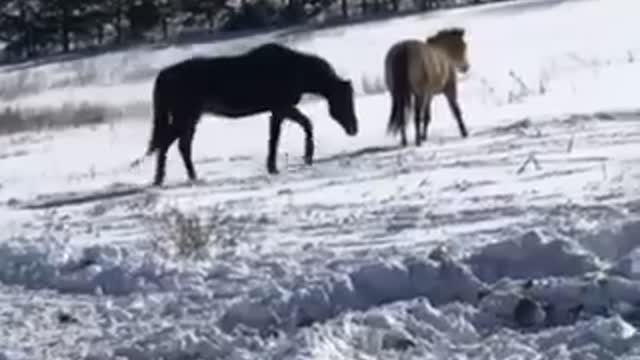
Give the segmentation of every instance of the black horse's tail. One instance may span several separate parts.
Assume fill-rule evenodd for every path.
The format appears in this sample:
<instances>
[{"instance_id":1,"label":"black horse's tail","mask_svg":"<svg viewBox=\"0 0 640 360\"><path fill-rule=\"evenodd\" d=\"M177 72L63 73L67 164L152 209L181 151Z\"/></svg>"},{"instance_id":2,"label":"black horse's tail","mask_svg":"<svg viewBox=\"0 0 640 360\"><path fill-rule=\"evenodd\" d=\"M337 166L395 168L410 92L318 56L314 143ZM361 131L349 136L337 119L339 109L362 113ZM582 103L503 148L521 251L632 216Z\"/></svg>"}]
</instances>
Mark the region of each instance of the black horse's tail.
<instances>
[{"instance_id":1,"label":"black horse's tail","mask_svg":"<svg viewBox=\"0 0 640 360\"><path fill-rule=\"evenodd\" d=\"M152 99L153 113L152 134L145 154L132 161L129 165L132 168L138 167L145 159L147 157L151 155L160 147L162 139L168 131L169 123L169 108L164 93L166 90L162 80L162 73L160 73L155 80L153 87Z\"/></svg>"},{"instance_id":2,"label":"black horse's tail","mask_svg":"<svg viewBox=\"0 0 640 360\"><path fill-rule=\"evenodd\" d=\"M390 134L395 134L404 129L406 121L405 118L405 113L410 101L409 68L409 55L408 46L400 45L389 58L388 67L387 71L390 72L390 91L392 99L392 108L388 123L387 130Z\"/></svg>"},{"instance_id":3,"label":"black horse's tail","mask_svg":"<svg viewBox=\"0 0 640 360\"><path fill-rule=\"evenodd\" d=\"M164 92L168 90L166 88L163 84L161 72L156 79L154 85L152 98L153 106L153 121L151 138L148 145L146 156L150 155L160 147L163 136L166 134L169 126L169 110L166 97L164 96Z\"/></svg>"}]
</instances>

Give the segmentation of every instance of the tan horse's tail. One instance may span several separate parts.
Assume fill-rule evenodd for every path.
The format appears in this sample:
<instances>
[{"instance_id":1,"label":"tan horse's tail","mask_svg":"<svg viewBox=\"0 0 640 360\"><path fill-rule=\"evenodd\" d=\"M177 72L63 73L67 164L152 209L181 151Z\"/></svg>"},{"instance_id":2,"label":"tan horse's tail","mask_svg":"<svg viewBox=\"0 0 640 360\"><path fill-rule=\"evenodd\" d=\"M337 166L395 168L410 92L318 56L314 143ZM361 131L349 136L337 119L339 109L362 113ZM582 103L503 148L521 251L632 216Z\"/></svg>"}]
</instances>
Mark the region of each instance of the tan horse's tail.
<instances>
[{"instance_id":1,"label":"tan horse's tail","mask_svg":"<svg viewBox=\"0 0 640 360\"><path fill-rule=\"evenodd\" d=\"M405 128L406 121L405 117L406 113L406 109L410 104L410 95L409 72L408 66L409 64L409 47L403 44L399 44L390 50L385 61L386 79L392 100L392 106L387 128L387 133L396 134Z\"/></svg>"}]
</instances>

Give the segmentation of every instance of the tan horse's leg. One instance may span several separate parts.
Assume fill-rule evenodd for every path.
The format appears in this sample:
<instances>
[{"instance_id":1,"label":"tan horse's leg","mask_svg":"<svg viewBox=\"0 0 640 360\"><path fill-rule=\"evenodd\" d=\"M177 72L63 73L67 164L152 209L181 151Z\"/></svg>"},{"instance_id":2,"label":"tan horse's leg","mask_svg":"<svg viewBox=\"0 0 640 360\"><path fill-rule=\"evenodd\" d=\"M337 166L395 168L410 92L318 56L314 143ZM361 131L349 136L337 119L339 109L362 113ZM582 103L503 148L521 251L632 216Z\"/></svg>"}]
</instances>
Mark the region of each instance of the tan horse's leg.
<instances>
[{"instance_id":1,"label":"tan horse's leg","mask_svg":"<svg viewBox=\"0 0 640 360\"><path fill-rule=\"evenodd\" d=\"M425 95L415 95L414 108L414 114L415 136L415 146L421 146L422 137L421 132L421 125L423 114L423 109L425 101Z\"/></svg>"},{"instance_id":2,"label":"tan horse's leg","mask_svg":"<svg viewBox=\"0 0 640 360\"><path fill-rule=\"evenodd\" d=\"M400 131L401 139L401 143L402 147L406 147L408 144L406 132L406 125L405 121L406 115L407 110L405 106L400 106L398 112L397 116L399 116L403 119L401 121L402 127Z\"/></svg>"},{"instance_id":3,"label":"tan horse's leg","mask_svg":"<svg viewBox=\"0 0 640 360\"><path fill-rule=\"evenodd\" d=\"M433 97L429 94L425 95L425 99L423 107L423 128L421 136L423 141L426 141L428 136L428 127L430 123L431 119L431 102Z\"/></svg>"},{"instance_id":4,"label":"tan horse's leg","mask_svg":"<svg viewBox=\"0 0 640 360\"><path fill-rule=\"evenodd\" d=\"M451 80L446 86L444 90L444 94L446 98L451 111L453 114L456 120L462 137L465 138L469 135L468 134L466 127L462 118L462 114L457 100L457 85L455 80Z\"/></svg>"},{"instance_id":5,"label":"tan horse's leg","mask_svg":"<svg viewBox=\"0 0 640 360\"><path fill-rule=\"evenodd\" d=\"M405 121L406 115L406 104L398 99L398 98L392 95L392 108L389 123L395 123L400 124L399 130L401 138L401 147L407 147L406 125Z\"/></svg>"},{"instance_id":6,"label":"tan horse's leg","mask_svg":"<svg viewBox=\"0 0 640 360\"><path fill-rule=\"evenodd\" d=\"M404 147L406 147L408 144L406 132L406 128L402 128L401 133L401 145Z\"/></svg>"}]
</instances>

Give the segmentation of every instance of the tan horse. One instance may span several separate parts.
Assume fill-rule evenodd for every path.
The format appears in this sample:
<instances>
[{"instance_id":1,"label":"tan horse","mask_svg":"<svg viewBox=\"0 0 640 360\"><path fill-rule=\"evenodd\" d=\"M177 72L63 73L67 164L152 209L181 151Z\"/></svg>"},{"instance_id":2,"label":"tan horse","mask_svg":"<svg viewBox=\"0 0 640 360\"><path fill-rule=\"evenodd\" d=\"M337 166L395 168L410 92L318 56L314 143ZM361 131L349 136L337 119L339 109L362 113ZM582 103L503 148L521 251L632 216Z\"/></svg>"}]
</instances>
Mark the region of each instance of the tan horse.
<instances>
[{"instance_id":1,"label":"tan horse","mask_svg":"<svg viewBox=\"0 0 640 360\"><path fill-rule=\"evenodd\" d=\"M411 106L411 97L413 96L416 147L420 146L422 141L426 141L428 126L431 120L430 111L431 100L435 95L444 94L448 101L449 106L456 120L462 137L468 136L457 99L457 86L456 69L463 73L467 72L470 66L467 58L466 43L463 38L466 30L459 28L443 29L424 41L410 39L401 41L393 45L388 51L385 58L385 80L392 99L392 107L387 131L394 134L401 131L402 147L407 145L406 133L405 128L406 124L405 117L407 108ZM420 127L421 119L423 126L422 133Z\"/></svg>"}]
</instances>

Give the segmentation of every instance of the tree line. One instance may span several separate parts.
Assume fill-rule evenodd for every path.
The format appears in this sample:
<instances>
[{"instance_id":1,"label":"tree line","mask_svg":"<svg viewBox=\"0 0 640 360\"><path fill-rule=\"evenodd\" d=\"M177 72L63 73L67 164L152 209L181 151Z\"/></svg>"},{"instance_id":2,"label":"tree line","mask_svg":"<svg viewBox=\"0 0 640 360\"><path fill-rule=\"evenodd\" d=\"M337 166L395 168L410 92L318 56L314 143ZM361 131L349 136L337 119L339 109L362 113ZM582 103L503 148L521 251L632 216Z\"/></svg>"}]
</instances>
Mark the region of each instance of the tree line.
<instances>
[{"instance_id":1,"label":"tree line","mask_svg":"<svg viewBox=\"0 0 640 360\"><path fill-rule=\"evenodd\" d=\"M20 60L55 53L65 53L82 49L91 49L156 40L166 40L185 31L202 31L210 33L240 30L258 30L262 28L299 24L320 17L327 21L339 19L347 20L382 14L391 14L409 10L427 10L463 4L481 3L498 0L0 0L0 42L5 43L4 60Z\"/></svg>"}]
</instances>

